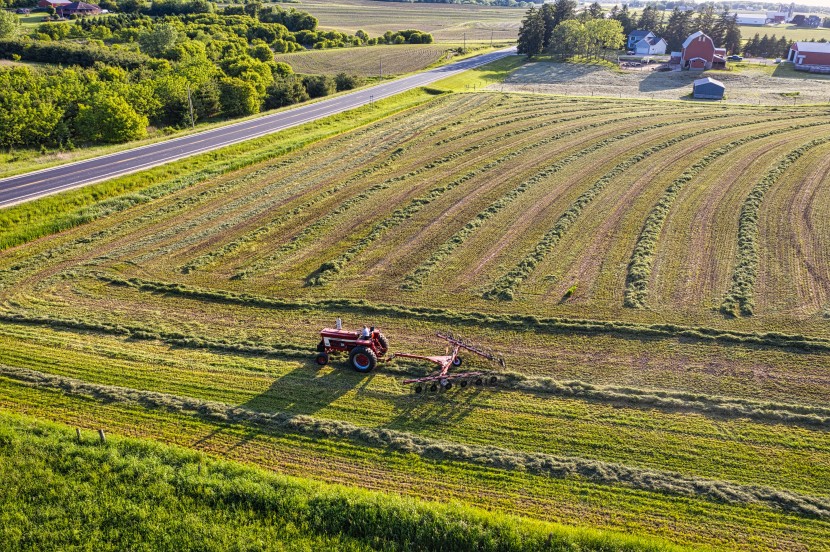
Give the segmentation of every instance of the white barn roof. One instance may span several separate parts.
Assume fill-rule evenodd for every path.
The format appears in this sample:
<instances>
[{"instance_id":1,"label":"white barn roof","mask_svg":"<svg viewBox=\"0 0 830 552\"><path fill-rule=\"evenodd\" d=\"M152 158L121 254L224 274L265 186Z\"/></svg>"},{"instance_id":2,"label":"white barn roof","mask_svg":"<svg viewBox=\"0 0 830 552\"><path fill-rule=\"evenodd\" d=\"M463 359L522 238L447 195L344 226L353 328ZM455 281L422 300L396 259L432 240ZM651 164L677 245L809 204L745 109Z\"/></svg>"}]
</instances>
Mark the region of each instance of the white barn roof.
<instances>
[{"instance_id":1,"label":"white barn roof","mask_svg":"<svg viewBox=\"0 0 830 552\"><path fill-rule=\"evenodd\" d=\"M801 52L828 53L830 53L830 42L826 43L814 42L796 42L795 44L798 51Z\"/></svg>"},{"instance_id":2,"label":"white barn roof","mask_svg":"<svg viewBox=\"0 0 830 552\"><path fill-rule=\"evenodd\" d=\"M695 87L700 85L707 84L714 84L723 88L725 88L725 86L722 82L715 79L708 77L704 77L706 78L696 79L693 84Z\"/></svg>"}]
</instances>

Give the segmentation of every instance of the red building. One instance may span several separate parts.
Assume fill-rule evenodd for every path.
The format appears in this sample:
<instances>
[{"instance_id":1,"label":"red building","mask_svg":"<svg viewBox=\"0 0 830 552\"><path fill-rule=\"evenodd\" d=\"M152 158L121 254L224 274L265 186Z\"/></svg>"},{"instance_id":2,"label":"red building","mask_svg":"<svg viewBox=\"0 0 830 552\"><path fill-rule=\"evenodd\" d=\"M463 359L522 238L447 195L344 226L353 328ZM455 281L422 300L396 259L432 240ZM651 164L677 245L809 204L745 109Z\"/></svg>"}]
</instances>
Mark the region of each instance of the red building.
<instances>
[{"instance_id":1,"label":"red building","mask_svg":"<svg viewBox=\"0 0 830 552\"><path fill-rule=\"evenodd\" d=\"M787 60L792 62L796 70L806 71L816 73L830 73L830 43L806 42L794 42L788 54Z\"/></svg>"},{"instance_id":2,"label":"red building","mask_svg":"<svg viewBox=\"0 0 830 552\"><path fill-rule=\"evenodd\" d=\"M684 41L680 55L681 68L687 68L691 70L724 69L726 65L726 49L716 47L712 39L700 30L691 35Z\"/></svg>"}]
</instances>

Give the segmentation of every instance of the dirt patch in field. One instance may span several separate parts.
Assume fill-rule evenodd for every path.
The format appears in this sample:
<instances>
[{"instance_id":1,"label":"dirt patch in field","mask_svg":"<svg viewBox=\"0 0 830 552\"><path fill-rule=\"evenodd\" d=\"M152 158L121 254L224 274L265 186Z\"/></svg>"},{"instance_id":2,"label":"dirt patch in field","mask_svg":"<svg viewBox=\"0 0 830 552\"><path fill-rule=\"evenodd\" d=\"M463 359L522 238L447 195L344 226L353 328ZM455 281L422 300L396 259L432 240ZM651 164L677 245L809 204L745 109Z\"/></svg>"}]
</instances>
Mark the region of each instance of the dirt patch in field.
<instances>
[{"instance_id":1,"label":"dirt patch in field","mask_svg":"<svg viewBox=\"0 0 830 552\"><path fill-rule=\"evenodd\" d=\"M691 100L692 81L703 76L710 76L723 82L726 87L726 103L774 105L800 105L810 103L827 103L830 99L830 81L825 78L801 79L774 77L760 70L748 69L741 71L710 71L703 74L684 71L630 71L616 72L603 67L565 63L538 62L528 64L511 74L502 85L493 85L501 90L515 92L533 92L580 96L592 96L649 99L664 99L698 101L718 104L722 102L707 100Z\"/></svg>"}]
</instances>

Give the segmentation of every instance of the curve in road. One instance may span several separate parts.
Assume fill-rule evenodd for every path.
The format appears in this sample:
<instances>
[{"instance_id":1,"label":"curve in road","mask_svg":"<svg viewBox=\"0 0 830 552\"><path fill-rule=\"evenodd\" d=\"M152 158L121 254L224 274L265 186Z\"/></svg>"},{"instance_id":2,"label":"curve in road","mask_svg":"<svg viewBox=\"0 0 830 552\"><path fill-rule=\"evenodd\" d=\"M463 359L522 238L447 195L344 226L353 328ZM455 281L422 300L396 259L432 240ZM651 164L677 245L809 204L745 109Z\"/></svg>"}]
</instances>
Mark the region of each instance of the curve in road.
<instances>
[{"instance_id":1,"label":"curve in road","mask_svg":"<svg viewBox=\"0 0 830 552\"><path fill-rule=\"evenodd\" d=\"M328 116L343 112L418 87L423 86L515 53L515 47L470 58L420 73L312 104L182 137L164 141L107 155L0 179L0 209L46 196L154 167L273 133Z\"/></svg>"}]
</instances>

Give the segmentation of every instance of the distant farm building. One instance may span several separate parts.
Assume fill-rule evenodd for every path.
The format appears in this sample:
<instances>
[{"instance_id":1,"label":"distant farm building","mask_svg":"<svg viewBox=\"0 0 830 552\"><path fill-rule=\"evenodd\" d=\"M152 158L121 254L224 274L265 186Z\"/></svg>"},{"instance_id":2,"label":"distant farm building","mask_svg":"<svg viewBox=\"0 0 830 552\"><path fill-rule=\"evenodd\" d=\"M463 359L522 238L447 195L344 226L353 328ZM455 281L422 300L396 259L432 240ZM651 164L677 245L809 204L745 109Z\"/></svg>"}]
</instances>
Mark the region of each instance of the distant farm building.
<instances>
[{"instance_id":1,"label":"distant farm building","mask_svg":"<svg viewBox=\"0 0 830 552\"><path fill-rule=\"evenodd\" d=\"M635 43L634 50L636 55L665 55L667 44L665 40L650 33L651 34Z\"/></svg>"},{"instance_id":2,"label":"distant farm building","mask_svg":"<svg viewBox=\"0 0 830 552\"><path fill-rule=\"evenodd\" d=\"M766 14L757 14L735 13L737 25L747 25L762 26L768 23L768 18Z\"/></svg>"},{"instance_id":3,"label":"distant farm building","mask_svg":"<svg viewBox=\"0 0 830 552\"><path fill-rule=\"evenodd\" d=\"M725 85L718 80L707 77L695 80L693 84L693 97L696 99L711 99L722 100L725 92Z\"/></svg>"},{"instance_id":4,"label":"distant farm building","mask_svg":"<svg viewBox=\"0 0 830 552\"><path fill-rule=\"evenodd\" d=\"M73 15L80 16L97 15L101 13L101 9L99 6L82 2L73 2L56 7L57 14L63 17L68 17Z\"/></svg>"},{"instance_id":5,"label":"distant farm building","mask_svg":"<svg viewBox=\"0 0 830 552\"><path fill-rule=\"evenodd\" d=\"M679 58L681 68L692 70L723 69L726 67L726 49L716 47L712 39L707 35L701 31L697 31L688 37L683 43ZM672 52L672 58L674 59L677 52Z\"/></svg>"},{"instance_id":6,"label":"distant farm building","mask_svg":"<svg viewBox=\"0 0 830 552\"><path fill-rule=\"evenodd\" d=\"M795 69L815 73L830 73L830 43L808 42L795 42L791 47L787 56L787 60L792 62Z\"/></svg>"},{"instance_id":7,"label":"distant farm building","mask_svg":"<svg viewBox=\"0 0 830 552\"><path fill-rule=\"evenodd\" d=\"M645 30L634 30L628 35L627 40L627 49L633 50L636 43L645 38L649 36L656 36L651 31Z\"/></svg>"}]
</instances>

